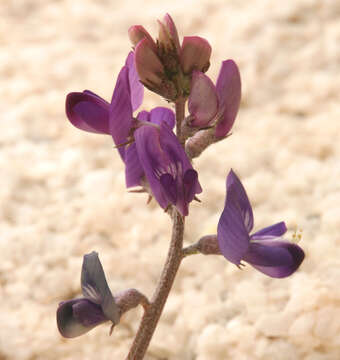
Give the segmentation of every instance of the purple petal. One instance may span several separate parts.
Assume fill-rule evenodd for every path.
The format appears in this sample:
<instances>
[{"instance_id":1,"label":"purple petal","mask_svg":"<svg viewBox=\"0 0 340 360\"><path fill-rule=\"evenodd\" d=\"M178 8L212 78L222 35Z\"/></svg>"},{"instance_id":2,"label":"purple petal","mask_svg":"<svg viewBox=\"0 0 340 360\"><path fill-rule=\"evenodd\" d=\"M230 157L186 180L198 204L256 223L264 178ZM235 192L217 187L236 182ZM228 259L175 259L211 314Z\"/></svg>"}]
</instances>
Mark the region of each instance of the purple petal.
<instances>
[{"instance_id":1,"label":"purple petal","mask_svg":"<svg viewBox=\"0 0 340 360\"><path fill-rule=\"evenodd\" d=\"M151 123L140 127L134 132L138 155L146 177L149 182L152 193L162 208L166 209L169 203L173 203L184 217L188 214L188 197L191 198L197 193L201 192L201 188L196 178L189 174L185 180L184 177L188 170L193 168L183 148L174 134L164 120L159 126ZM189 183L184 183L186 179Z\"/></svg>"},{"instance_id":2,"label":"purple petal","mask_svg":"<svg viewBox=\"0 0 340 360\"><path fill-rule=\"evenodd\" d=\"M159 134L161 148L167 156L169 163L168 167L170 168L170 172L176 180L177 196L177 202L174 204L183 216L188 216L188 205L193 199L195 195L202 192L202 189L196 176L197 174L195 170L193 170L192 166L183 148L174 134L168 126L163 122L160 126L160 136Z\"/></svg>"},{"instance_id":3,"label":"purple petal","mask_svg":"<svg viewBox=\"0 0 340 360\"><path fill-rule=\"evenodd\" d=\"M228 201L229 197L233 196L238 205L240 212L241 213L246 230L247 230L249 234L253 227L253 215L252 208L245 190L241 182L235 173L231 169L227 177L226 188L227 186L227 191L226 204Z\"/></svg>"},{"instance_id":4,"label":"purple petal","mask_svg":"<svg viewBox=\"0 0 340 360\"><path fill-rule=\"evenodd\" d=\"M160 125L160 136L159 136L161 148L163 149L164 153L166 153L170 160L170 162L176 164L181 163L182 176L188 169L192 169L192 166L182 146L179 142L178 139L169 126L163 121Z\"/></svg>"},{"instance_id":5,"label":"purple petal","mask_svg":"<svg viewBox=\"0 0 340 360\"><path fill-rule=\"evenodd\" d=\"M286 233L287 229L287 228L284 222L280 222L275 224L268 227L262 229L251 235L251 239L254 240L263 240L275 238L280 237Z\"/></svg>"},{"instance_id":6,"label":"purple petal","mask_svg":"<svg viewBox=\"0 0 340 360\"><path fill-rule=\"evenodd\" d=\"M132 110L135 111L142 104L144 93L144 88L142 84L140 82L138 74L135 66L134 57L134 53L131 51L128 56L126 60L126 64L129 70L129 81L131 98Z\"/></svg>"},{"instance_id":7,"label":"purple petal","mask_svg":"<svg viewBox=\"0 0 340 360\"><path fill-rule=\"evenodd\" d=\"M141 185L141 179L144 175L144 171L139 160L136 145L137 144L133 143L127 147L125 151L125 170L126 184L127 188Z\"/></svg>"},{"instance_id":8,"label":"purple petal","mask_svg":"<svg viewBox=\"0 0 340 360\"><path fill-rule=\"evenodd\" d=\"M202 189L199 183L198 178L198 172L192 169L188 169L185 173L183 179L185 196L184 197L187 203L191 202L194 198L196 196L194 195L202 192Z\"/></svg>"},{"instance_id":9,"label":"purple petal","mask_svg":"<svg viewBox=\"0 0 340 360\"><path fill-rule=\"evenodd\" d=\"M241 83L240 74L238 68L236 64L233 60L225 60L222 64L216 85L216 88L219 99L220 112L222 117L216 127L216 133L215 133L217 137L222 137L226 136L232 127L234 123L239 107L241 98Z\"/></svg>"},{"instance_id":10,"label":"purple petal","mask_svg":"<svg viewBox=\"0 0 340 360\"><path fill-rule=\"evenodd\" d=\"M163 190L169 201L170 202L174 204L176 204L177 200L177 194L176 183L173 177L173 176L168 173L161 175L160 180Z\"/></svg>"},{"instance_id":11,"label":"purple petal","mask_svg":"<svg viewBox=\"0 0 340 360\"><path fill-rule=\"evenodd\" d=\"M276 278L281 278L289 276L296 271L302 262L305 256L303 250L298 245L284 241L267 240L260 242L250 242L249 251L244 255L243 259L249 263L258 270L271 277Z\"/></svg>"},{"instance_id":12,"label":"purple petal","mask_svg":"<svg viewBox=\"0 0 340 360\"><path fill-rule=\"evenodd\" d=\"M97 253L93 251L93 252L84 256L81 277L81 284L82 290L84 297L88 299L92 302L100 305L106 318L110 319L115 324L119 322L119 310L112 295L107 283L104 272L103 268L100 261Z\"/></svg>"},{"instance_id":13,"label":"purple petal","mask_svg":"<svg viewBox=\"0 0 340 360\"><path fill-rule=\"evenodd\" d=\"M162 122L164 122L168 125L170 129L173 129L175 124L175 117L174 112L170 109L163 107L156 107L150 111L150 119L149 121L160 126Z\"/></svg>"},{"instance_id":14,"label":"purple petal","mask_svg":"<svg viewBox=\"0 0 340 360\"><path fill-rule=\"evenodd\" d=\"M229 188L225 207L219 220L217 232L217 236L220 249L225 258L238 266L248 250L250 238L244 223L243 217L240 211L238 204L229 193Z\"/></svg>"},{"instance_id":15,"label":"purple petal","mask_svg":"<svg viewBox=\"0 0 340 360\"><path fill-rule=\"evenodd\" d=\"M159 130L157 125L143 125L134 132L135 143L137 148L138 155L145 174L150 186L153 195L163 209L166 209L169 203L167 196L166 196L160 183L160 177L164 174L163 165L167 160L160 146L159 137Z\"/></svg>"},{"instance_id":16,"label":"purple petal","mask_svg":"<svg viewBox=\"0 0 340 360\"><path fill-rule=\"evenodd\" d=\"M68 94L66 98L66 114L71 123L76 127L82 130L95 133L110 134L109 129L109 104L97 95L87 90L83 92L73 92Z\"/></svg>"},{"instance_id":17,"label":"purple petal","mask_svg":"<svg viewBox=\"0 0 340 360\"><path fill-rule=\"evenodd\" d=\"M137 116L137 119L142 122L146 122L150 121L150 113L148 111L144 110L140 112L139 112Z\"/></svg>"},{"instance_id":18,"label":"purple petal","mask_svg":"<svg viewBox=\"0 0 340 360\"><path fill-rule=\"evenodd\" d=\"M190 95L188 101L188 108L190 113L193 117L192 126L199 127L204 127L209 125L209 122L213 120L217 112L218 108L218 100L217 95L214 84L212 82L209 77L198 71L193 71Z\"/></svg>"},{"instance_id":19,"label":"purple petal","mask_svg":"<svg viewBox=\"0 0 340 360\"><path fill-rule=\"evenodd\" d=\"M178 188L177 191L179 194L178 199L176 203L176 207L183 216L188 216L188 206L190 202L194 199L195 195L202 192L202 189L198 181L198 175L196 171L192 169L187 169L184 174L183 179L181 179L182 183Z\"/></svg>"},{"instance_id":20,"label":"purple petal","mask_svg":"<svg viewBox=\"0 0 340 360\"><path fill-rule=\"evenodd\" d=\"M132 124L132 114L133 116L130 94L129 80L128 76L129 71L127 66L124 66L120 72L117 81L113 94L110 107L109 119L110 129L110 134L112 135L114 142L117 146L126 143L127 139L129 135ZM118 150L124 162L124 147L118 147Z\"/></svg>"},{"instance_id":21,"label":"purple petal","mask_svg":"<svg viewBox=\"0 0 340 360\"><path fill-rule=\"evenodd\" d=\"M77 337L86 333L92 329L96 326L108 320L103 313L100 306L86 299L75 299L60 303L57 312L57 323L58 329L62 336L69 338Z\"/></svg>"}]
</instances>

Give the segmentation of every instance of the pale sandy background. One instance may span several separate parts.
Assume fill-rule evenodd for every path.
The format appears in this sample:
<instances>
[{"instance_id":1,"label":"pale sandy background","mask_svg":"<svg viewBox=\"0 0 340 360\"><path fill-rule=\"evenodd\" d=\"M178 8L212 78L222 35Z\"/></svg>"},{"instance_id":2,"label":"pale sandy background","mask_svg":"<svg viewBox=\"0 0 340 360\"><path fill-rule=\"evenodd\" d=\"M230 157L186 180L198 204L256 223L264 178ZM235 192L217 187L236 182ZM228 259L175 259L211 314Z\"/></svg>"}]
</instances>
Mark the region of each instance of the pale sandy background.
<instances>
[{"instance_id":1,"label":"pale sandy background","mask_svg":"<svg viewBox=\"0 0 340 360\"><path fill-rule=\"evenodd\" d=\"M151 295L164 260L169 239L169 220L155 204L145 207L145 196L127 193L124 187L124 169L109 137L93 135L79 131L69 124L64 113L64 99L68 92L90 89L109 100L119 70L130 47L126 31L131 24L142 24L155 33L157 19L168 11L176 21L180 35L202 35L213 45L212 66L208 73L215 80L222 59L233 58L239 64L243 83L242 107L231 137L207 151L195 164L203 187L202 204L194 204L187 222L186 243L194 242L200 236L214 231L224 202L226 174L232 166L243 180L254 206L256 229L284 219L289 227L291 236L296 228L304 230L301 245L306 251L306 260L296 275L284 280L271 280L249 267L241 272L222 258L197 256L185 260L146 359L220 360L224 359L251 360L340 360L340 162L340 105L340 0L324 0L255 0L155 1L0 0L0 121L1 125L0 180L0 360L105 359L124 359L140 318L141 310L137 309L126 315L112 337L108 337L109 325L105 325L76 340L64 340L57 331L54 315L58 302L80 295L80 272L83 254L95 250L99 252L112 290L116 292L133 286ZM147 92L144 108L149 109L157 104L158 99Z\"/></svg>"}]
</instances>

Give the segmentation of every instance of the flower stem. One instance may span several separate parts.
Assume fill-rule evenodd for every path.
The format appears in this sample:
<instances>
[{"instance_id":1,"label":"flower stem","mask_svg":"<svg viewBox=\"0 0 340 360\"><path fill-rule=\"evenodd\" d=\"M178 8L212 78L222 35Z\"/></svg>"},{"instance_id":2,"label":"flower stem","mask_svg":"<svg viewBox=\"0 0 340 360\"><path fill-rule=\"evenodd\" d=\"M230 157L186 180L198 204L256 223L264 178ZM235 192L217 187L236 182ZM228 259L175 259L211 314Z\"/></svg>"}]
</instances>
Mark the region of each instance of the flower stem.
<instances>
[{"instance_id":1,"label":"flower stem","mask_svg":"<svg viewBox=\"0 0 340 360\"><path fill-rule=\"evenodd\" d=\"M183 98L179 98L176 102L175 104L176 120L176 131L177 137L182 146L184 147L185 143L185 137L182 135L184 135L182 132L182 125L185 115L185 101L187 101Z\"/></svg>"},{"instance_id":2,"label":"flower stem","mask_svg":"<svg viewBox=\"0 0 340 360\"><path fill-rule=\"evenodd\" d=\"M184 228L184 220L174 207L173 210L173 224L171 241L169 251L158 285L151 301L145 311L142 319L139 328L126 360L142 360L146 352L158 322L167 299L182 259L182 252Z\"/></svg>"}]
</instances>

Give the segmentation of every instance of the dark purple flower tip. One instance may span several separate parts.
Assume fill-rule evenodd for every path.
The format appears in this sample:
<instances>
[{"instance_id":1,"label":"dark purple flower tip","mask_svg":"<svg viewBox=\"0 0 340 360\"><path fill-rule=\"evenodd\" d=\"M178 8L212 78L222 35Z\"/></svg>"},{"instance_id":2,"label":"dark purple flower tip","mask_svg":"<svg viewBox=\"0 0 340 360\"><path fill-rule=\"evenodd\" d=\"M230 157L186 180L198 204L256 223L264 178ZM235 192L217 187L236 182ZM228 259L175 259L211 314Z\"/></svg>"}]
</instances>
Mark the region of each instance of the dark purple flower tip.
<instances>
[{"instance_id":1,"label":"dark purple flower tip","mask_svg":"<svg viewBox=\"0 0 340 360\"><path fill-rule=\"evenodd\" d=\"M60 303L57 312L57 322L58 328L62 336L69 338L79 336L89 331L96 326L104 322L111 320L113 324L118 324L120 317L120 312L118 307L115 302L107 283L104 272L97 253L93 252L84 256L81 277L81 285L84 298L69 300Z\"/></svg>"},{"instance_id":2,"label":"dark purple flower tip","mask_svg":"<svg viewBox=\"0 0 340 360\"><path fill-rule=\"evenodd\" d=\"M214 119L218 110L218 99L215 87L209 77L199 71L193 71L190 95L188 101L188 108L191 115L193 119L191 125L195 127L204 127L208 126L210 122Z\"/></svg>"},{"instance_id":3,"label":"dark purple flower tip","mask_svg":"<svg viewBox=\"0 0 340 360\"><path fill-rule=\"evenodd\" d=\"M210 58L212 49L208 41L203 38L196 36L186 36L183 40L181 51L180 58L182 69L185 74L190 74L194 69L205 73L208 69L210 64Z\"/></svg>"},{"instance_id":4,"label":"dark purple flower tip","mask_svg":"<svg viewBox=\"0 0 340 360\"><path fill-rule=\"evenodd\" d=\"M66 114L70 122L76 127L84 131L103 134L110 134L109 129L109 103L97 95L87 90L80 92L73 92L68 94L66 98Z\"/></svg>"},{"instance_id":5,"label":"dark purple flower tip","mask_svg":"<svg viewBox=\"0 0 340 360\"><path fill-rule=\"evenodd\" d=\"M249 263L259 271L273 278L282 278L287 277L294 273L298 269L305 257L304 251L297 245L286 241L270 240L263 240L250 243L249 251L244 255L243 260Z\"/></svg>"},{"instance_id":6,"label":"dark purple flower tip","mask_svg":"<svg viewBox=\"0 0 340 360\"><path fill-rule=\"evenodd\" d=\"M98 325L99 325L109 320L105 316L100 306L86 299L82 298L67 301L60 303L57 312L57 323L58 329L62 336L66 338L73 338L82 335L86 333Z\"/></svg>"},{"instance_id":7,"label":"dark purple flower tip","mask_svg":"<svg viewBox=\"0 0 340 360\"><path fill-rule=\"evenodd\" d=\"M138 156L151 189L153 195L162 208L166 209L171 204L175 205L180 213L185 217L188 213L188 203L192 200L194 196L202 191L197 178L197 174L193 169L191 164L178 140L164 120L159 126L151 123L140 127L134 133Z\"/></svg>"},{"instance_id":8,"label":"dark purple flower tip","mask_svg":"<svg viewBox=\"0 0 340 360\"><path fill-rule=\"evenodd\" d=\"M228 260L237 265L243 260L251 264L255 268L269 276L277 278L285 277L290 275L297 270L304 258L304 252L299 246L286 241L280 240L280 238L287 230L285 223L281 222L265 228L252 235L249 234L253 227L253 215L251 206L244 188L235 173L231 170L228 175L227 180L227 193L225 207L219 221L218 225L217 238L221 252Z\"/></svg>"},{"instance_id":9,"label":"dark purple flower tip","mask_svg":"<svg viewBox=\"0 0 340 360\"><path fill-rule=\"evenodd\" d=\"M226 136L231 129L234 123L240 105L241 97L241 83L240 74L238 68L236 64L233 60L227 60L223 62L220 71L216 84L216 90L218 95L219 101L219 112L221 117L216 127L215 135L218 137L222 137Z\"/></svg>"}]
</instances>

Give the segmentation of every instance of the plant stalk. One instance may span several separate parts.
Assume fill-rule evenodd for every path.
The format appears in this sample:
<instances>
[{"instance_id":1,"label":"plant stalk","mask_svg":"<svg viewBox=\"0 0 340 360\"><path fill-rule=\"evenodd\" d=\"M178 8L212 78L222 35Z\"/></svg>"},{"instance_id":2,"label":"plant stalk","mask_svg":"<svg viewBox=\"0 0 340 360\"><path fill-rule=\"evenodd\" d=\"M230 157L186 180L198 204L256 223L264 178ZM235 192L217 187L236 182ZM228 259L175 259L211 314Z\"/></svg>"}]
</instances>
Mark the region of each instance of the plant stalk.
<instances>
[{"instance_id":1,"label":"plant stalk","mask_svg":"<svg viewBox=\"0 0 340 360\"><path fill-rule=\"evenodd\" d=\"M183 240L184 232L184 218L180 215L174 206L172 209L172 217L173 223L171 240L166 261L163 269L156 289L150 303L145 310L138 330L126 360L142 360L144 357L149 345L161 315L168 296L173 284L182 259ZM184 148L185 138L182 137L181 130L182 123L185 115L185 99L180 98L175 102L176 114L176 133L179 141Z\"/></svg>"},{"instance_id":2,"label":"plant stalk","mask_svg":"<svg viewBox=\"0 0 340 360\"><path fill-rule=\"evenodd\" d=\"M160 317L173 283L182 259L182 252L184 228L184 222L182 217L174 207L172 235L167 258L157 287L150 304L144 314L140 324L139 328L126 360L142 360L146 352Z\"/></svg>"}]
</instances>

